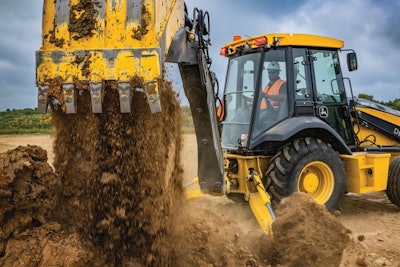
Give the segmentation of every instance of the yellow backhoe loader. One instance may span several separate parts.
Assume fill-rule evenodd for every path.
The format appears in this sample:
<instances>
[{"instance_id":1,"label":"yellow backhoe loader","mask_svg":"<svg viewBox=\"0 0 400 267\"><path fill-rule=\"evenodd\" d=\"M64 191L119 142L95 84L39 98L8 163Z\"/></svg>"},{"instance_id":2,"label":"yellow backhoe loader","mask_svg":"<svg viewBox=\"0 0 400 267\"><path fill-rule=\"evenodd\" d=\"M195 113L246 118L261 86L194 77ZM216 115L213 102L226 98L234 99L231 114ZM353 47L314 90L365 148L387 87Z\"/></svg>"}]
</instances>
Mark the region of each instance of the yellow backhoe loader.
<instances>
[{"instance_id":1,"label":"yellow backhoe loader","mask_svg":"<svg viewBox=\"0 0 400 267\"><path fill-rule=\"evenodd\" d=\"M341 53L347 53L347 64L350 71L358 69L355 51L343 50L343 41L327 37L301 34L267 34L244 38L235 35L234 40L221 48L221 54L229 59L223 99L219 102L216 93L217 81L210 69L211 61L209 53L209 14L195 8L191 19L182 0L129 0L123 1L101 0L44 0L43 43L36 55L37 62L38 110L45 113L49 105L57 106L67 113L79 112L79 83L87 83L91 101L90 105L93 113L101 113L106 80L116 82L112 90L118 90L120 113L131 113L133 91L142 92L146 97L151 112L163 112L158 93L164 62L178 63L185 92L191 108L198 145L198 183L201 193L233 197L242 196L250 205L263 230L271 234L271 224L275 217L272 204L295 192L306 192L331 211L338 208L347 192L361 193L386 190L389 199L400 207L400 113L370 101L353 98L350 80L343 77L339 58ZM272 74L279 74L280 89L270 95L265 89ZM136 77L143 79L143 88L133 88L130 81ZM217 118L216 105L223 102L223 118Z\"/></svg>"},{"instance_id":2,"label":"yellow backhoe loader","mask_svg":"<svg viewBox=\"0 0 400 267\"><path fill-rule=\"evenodd\" d=\"M233 42L224 45L221 49L221 55L228 57L229 61L224 93L224 115L222 126L222 145L227 162L225 168L226 194L248 194L244 186L248 181L247 176L255 169L262 178L262 184L271 197L273 203L295 192L305 192L311 195L317 203L324 205L330 211L337 209L343 200L346 192L362 193L386 190L389 199L400 207L399 157L399 147L400 112L364 99L356 99L353 95L350 80L343 77L339 54L347 51L347 64L349 72L357 69L357 54L351 50L343 50L343 41L327 37L301 34L266 34L247 38L235 37ZM279 93L269 94L265 89L276 72L282 82Z\"/></svg>"}]
</instances>

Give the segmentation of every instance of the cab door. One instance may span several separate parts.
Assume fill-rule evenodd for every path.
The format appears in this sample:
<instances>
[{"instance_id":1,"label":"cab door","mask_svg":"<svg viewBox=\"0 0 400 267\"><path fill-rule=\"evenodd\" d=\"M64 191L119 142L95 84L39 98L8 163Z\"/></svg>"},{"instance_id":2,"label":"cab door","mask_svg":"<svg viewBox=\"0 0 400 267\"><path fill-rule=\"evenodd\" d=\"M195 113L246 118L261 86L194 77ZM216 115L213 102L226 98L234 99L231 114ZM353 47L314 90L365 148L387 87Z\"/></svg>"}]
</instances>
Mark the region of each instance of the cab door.
<instances>
[{"instance_id":1,"label":"cab door","mask_svg":"<svg viewBox=\"0 0 400 267\"><path fill-rule=\"evenodd\" d=\"M310 62L308 56L308 51L304 48L292 48L293 61L294 83L295 107L294 111L296 116L315 116L314 92L312 87Z\"/></svg>"},{"instance_id":2,"label":"cab door","mask_svg":"<svg viewBox=\"0 0 400 267\"><path fill-rule=\"evenodd\" d=\"M351 122L350 119L350 112L345 90L337 51L331 50L323 50L315 49L313 50L308 50L308 56L310 63L313 88L313 98L315 111L315 115L328 124L341 136L347 145L351 146L355 144L355 140Z\"/></svg>"}]
</instances>

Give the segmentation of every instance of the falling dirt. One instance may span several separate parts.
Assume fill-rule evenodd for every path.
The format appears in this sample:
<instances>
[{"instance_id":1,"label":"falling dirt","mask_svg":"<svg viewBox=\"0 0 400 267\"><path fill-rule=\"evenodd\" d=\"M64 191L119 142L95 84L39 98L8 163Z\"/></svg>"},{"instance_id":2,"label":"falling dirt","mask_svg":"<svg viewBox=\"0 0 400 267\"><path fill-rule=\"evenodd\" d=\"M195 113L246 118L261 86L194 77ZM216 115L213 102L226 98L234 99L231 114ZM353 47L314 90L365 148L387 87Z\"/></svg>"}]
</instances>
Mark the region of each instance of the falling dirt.
<instances>
[{"instance_id":1,"label":"falling dirt","mask_svg":"<svg viewBox=\"0 0 400 267\"><path fill-rule=\"evenodd\" d=\"M64 226L71 227L70 220L74 221L75 230L82 233L82 238L90 240L95 246L103 249L108 263L120 265L125 258L134 258L146 264L158 265L169 260L168 251L161 244L168 233L168 220L173 200L181 190L181 171L179 155L181 143L180 138L180 110L176 97L169 84L163 84L160 94L165 113L151 114L145 94L134 92L132 102L132 112L128 114L120 114L118 92L113 89L114 84L106 84L102 114L91 114L89 91L82 89L77 97L78 113L66 115L58 105L53 108L53 122L56 130L54 166L60 176L62 189L57 216ZM133 88L142 87L140 80L136 80Z\"/></svg>"}]
</instances>

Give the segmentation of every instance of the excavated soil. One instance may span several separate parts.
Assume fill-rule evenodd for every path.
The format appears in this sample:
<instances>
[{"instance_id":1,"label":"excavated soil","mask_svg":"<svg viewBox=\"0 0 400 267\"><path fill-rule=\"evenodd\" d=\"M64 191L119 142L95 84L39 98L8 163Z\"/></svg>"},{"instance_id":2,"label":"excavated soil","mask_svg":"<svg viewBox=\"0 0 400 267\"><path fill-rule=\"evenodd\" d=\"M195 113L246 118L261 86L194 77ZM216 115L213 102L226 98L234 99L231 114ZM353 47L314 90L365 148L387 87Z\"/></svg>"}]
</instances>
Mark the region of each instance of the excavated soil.
<instances>
[{"instance_id":1,"label":"excavated soil","mask_svg":"<svg viewBox=\"0 0 400 267\"><path fill-rule=\"evenodd\" d=\"M272 226L274 234L274 244L273 248L277 255L275 255L277 262L289 266L339 266L341 262L343 251L349 240L348 235L351 231L346 228L332 215L322 206L317 204L310 196L304 193L297 193L283 200L276 212L277 219Z\"/></svg>"},{"instance_id":2,"label":"excavated soil","mask_svg":"<svg viewBox=\"0 0 400 267\"><path fill-rule=\"evenodd\" d=\"M4 256L8 238L19 234L27 228L40 225L49 215L49 211L55 208L54 199L57 193L58 185L58 180L52 169L47 163L47 152L38 146L20 146L16 148L0 155L0 218L1 231L0 232L0 255Z\"/></svg>"}]
</instances>

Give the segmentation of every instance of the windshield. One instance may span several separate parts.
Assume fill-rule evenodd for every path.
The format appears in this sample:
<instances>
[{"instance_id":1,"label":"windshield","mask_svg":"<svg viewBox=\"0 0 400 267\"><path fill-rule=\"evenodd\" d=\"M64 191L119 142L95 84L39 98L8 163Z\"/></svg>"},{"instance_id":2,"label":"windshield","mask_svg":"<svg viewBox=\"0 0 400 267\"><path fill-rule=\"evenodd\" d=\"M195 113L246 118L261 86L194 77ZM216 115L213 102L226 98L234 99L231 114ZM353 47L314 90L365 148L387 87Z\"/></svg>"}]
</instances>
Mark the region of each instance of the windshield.
<instances>
[{"instance_id":1,"label":"windshield","mask_svg":"<svg viewBox=\"0 0 400 267\"><path fill-rule=\"evenodd\" d=\"M245 144L239 140L244 140L248 136L255 89L257 68L259 67L260 53L254 53L231 59L229 62L224 96L226 116L223 123L222 140L223 147L236 147L240 145L245 146Z\"/></svg>"},{"instance_id":2,"label":"windshield","mask_svg":"<svg viewBox=\"0 0 400 267\"><path fill-rule=\"evenodd\" d=\"M228 69L224 95L226 116L223 123L222 134L222 144L224 148L236 148L239 146L247 146L251 123L251 119L254 118L252 138L261 134L280 121L288 116L288 110L286 94L287 88L286 77L286 58L285 49L278 49L274 50L266 50L263 62L260 62L262 56L262 52L249 54L230 59ZM251 116L254 109L255 115Z\"/></svg>"}]
</instances>

